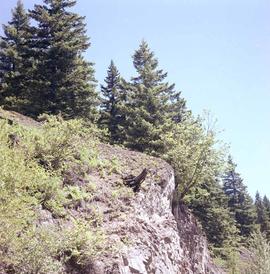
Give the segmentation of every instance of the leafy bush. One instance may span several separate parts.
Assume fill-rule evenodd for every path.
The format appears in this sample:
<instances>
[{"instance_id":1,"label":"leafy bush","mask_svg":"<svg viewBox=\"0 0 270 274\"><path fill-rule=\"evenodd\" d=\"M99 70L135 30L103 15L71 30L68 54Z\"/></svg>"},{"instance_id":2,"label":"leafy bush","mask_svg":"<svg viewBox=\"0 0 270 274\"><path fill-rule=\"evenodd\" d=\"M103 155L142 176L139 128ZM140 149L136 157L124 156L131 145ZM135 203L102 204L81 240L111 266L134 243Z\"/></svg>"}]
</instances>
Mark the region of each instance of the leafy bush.
<instances>
[{"instance_id":1,"label":"leafy bush","mask_svg":"<svg viewBox=\"0 0 270 274\"><path fill-rule=\"evenodd\" d=\"M83 220L73 220L72 226L64 230L64 249L65 259L74 264L84 266L90 264L92 259L97 256L104 251L103 247L104 245L105 237L104 233L100 230L91 228L91 222Z\"/></svg>"},{"instance_id":2,"label":"leafy bush","mask_svg":"<svg viewBox=\"0 0 270 274\"><path fill-rule=\"evenodd\" d=\"M81 121L76 120L70 121L64 121L58 117L49 117L42 127L29 130L19 126L10 125L5 121L0 121L0 228L0 273L27 273L50 274L63 273L64 264L71 260L78 265L86 264L93 257L102 251L101 242L105 239L102 232L96 225L96 216L90 217L91 221L86 222L80 215L76 222L69 219L68 208L90 197L87 189L79 185L69 185L64 184L64 176L70 168L76 166L75 170L81 177L86 173L92 160L97 158L97 152L96 148L97 140L95 129L84 127ZM42 225L39 220L40 210L47 210L58 220L51 225ZM60 218L65 216L65 220Z\"/></svg>"},{"instance_id":3,"label":"leafy bush","mask_svg":"<svg viewBox=\"0 0 270 274\"><path fill-rule=\"evenodd\" d=\"M162 156L164 159L171 163L175 170L178 187L181 198L182 198L188 193L190 189L201 183L214 178L219 173L223 163L223 149L218 146L214 130L209 125L203 126L206 120L201 118L195 119L190 115L182 122L174 126L172 131L167 132L162 135L162 140L164 140L165 152Z\"/></svg>"},{"instance_id":4,"label":"leafy bush","mask_svg":"<svg viewBox=\"0 0 270 274\"><path fill-rule=\"evenodd\" d=\"M11 273L16 273L27 274L31 273L46 274L53 274L62 273L63 267L60 260L55 259L58 255L60 246L62 242L61 235L58 231L54 231L53 227L47 228L37 228L33 226L26 227L24 232L21 232L20 237L14 235L9 241L5 252L1 254L2 259L5 264Z\"/></svg>"},{"instance_id":5,"label":"leafy bush","mask_svg":"<svg viewBox=\"0 0 270 274\"><path fill-rule=\"evenodd\" d=\"M270 244L266 239L262 233L258 232L253 234L250 238L249 242L250 248L249 247L250 255L250 256L247 267L245 267L245 274L252 274L256 273L261 274L269 274L270 272Z\"/></svg>"},{"instance_id":6,"label":"leafy bush","mask_svg":"<svg viewBox=\"0 0 270 274\"><path fill-rule=\"evenodd\" d=\"M97 138L95 135L97 132L94 127L84 127L83 122L79 120L75 120L63 121L62 117L49 116L41 129L33 132L31 137L28 141L28 148L33 143L31 155L34 158L43 166L47 169L61 172L65 169L67 169L69 163L75 163L82 160L88 161L96 155L95 148ZM89 154L90 151L92 155Z\"/></svg>"},{"instance_id":7,"label":"leafy bush","mask_svg":"<svg viewBox=\"0 0 270 274\"><path fill-rule=\"evenodd\" d=\"M224 269L226 269L226 273L231 274L241 274L240 270L241 266L240 267L241 264L239 256L239 252L236 248L229 246L226 247L218 249L220 250L216 249L214 252L214 260L215 264Z\"/></svg>"}]
</instances>

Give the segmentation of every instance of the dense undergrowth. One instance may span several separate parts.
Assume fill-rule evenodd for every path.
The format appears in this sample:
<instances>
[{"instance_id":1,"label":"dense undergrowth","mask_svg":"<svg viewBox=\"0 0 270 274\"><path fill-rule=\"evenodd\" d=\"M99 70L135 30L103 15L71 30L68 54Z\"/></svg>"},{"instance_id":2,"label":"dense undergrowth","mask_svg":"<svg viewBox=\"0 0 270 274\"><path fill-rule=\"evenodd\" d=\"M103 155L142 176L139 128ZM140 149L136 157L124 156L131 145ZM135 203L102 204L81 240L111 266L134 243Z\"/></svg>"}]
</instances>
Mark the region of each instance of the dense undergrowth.
<instances>
[{"instance_id":1,"label":"dense undergrowth","mask_svg":"<svg viewBox=\"0 0 270 274\"><path fill-rule=\"evenodd\" d=\"M62 273L63 267L71 264L79 268L88 264L91 259L103 251L105 236L98 224L98 215L91 214L87 219L79 216L73 216L70 212L84 200L90 199L96 188L76 185L72 177L76 173L82 180L86 178L90 168L102 168L103 163L99 160L97 152L97 130L93 127L84 127L80 120L64 121L60 118L48 118L40 128L26 128L16 125L10 125L4 120L0 120L0 228L0 252L1 262L0 269L9 273ZM40 217L43 211L52 216L51 221L44 224Z\"/></svg>"}]
</instances>

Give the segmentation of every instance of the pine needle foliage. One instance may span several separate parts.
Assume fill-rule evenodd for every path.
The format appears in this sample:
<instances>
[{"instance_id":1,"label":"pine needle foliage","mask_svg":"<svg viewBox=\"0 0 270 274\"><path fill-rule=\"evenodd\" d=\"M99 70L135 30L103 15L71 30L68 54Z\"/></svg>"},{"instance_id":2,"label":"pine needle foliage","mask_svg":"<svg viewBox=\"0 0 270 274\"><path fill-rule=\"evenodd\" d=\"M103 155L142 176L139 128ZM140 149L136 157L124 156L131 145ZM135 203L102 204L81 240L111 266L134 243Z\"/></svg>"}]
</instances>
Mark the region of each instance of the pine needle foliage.
<instances>
[{"instance_id":1,"label":"pine needle foliage","mask_svg":"<svg viewBox=\"0 0 270 274\"><path fill-rule=\"evenodd\" d=\"M33 28L33 53L37 61L37 67L34 80L35 107L34 114L46 113L51 114L57 114L61 113L63 117L70 118L81 117L93 119L98 98L95 89L95 82L93 64L88 62L84 59L83 54L90 46L89 39L86 35L86 25L84 21L85 18L69 10L77 3L73 0L44 0L44 5L35 5L34 9L30 11L30 17L35 20L37 26Z\"/></svg>"},{"instance_id":2,"label":"pine needle foliage","mask_svg":"<svg viewBox=\"0 0 270 274\"><path fill-rule=\"evenodd\" d=\"M133 77L130 82L123 82L123 87L126 94L126 101L122 108L122 114L125 119L122 125L124 129L125 137L124 144L133 149L146 152L150 154L156 154L162 151L163 145L161 134L171 128L173 123L183 118L185 110L185 100L180 97L180 92L175 91L175 86L165 81L167 74L158 68L158 61L146 42L142 41L138 50L136 50L133 56L133 64L138 76Z\"/></svg>"},{"instance_id":3,"label":"pine needle foliage","mask_svg":"<svg viewBox=\"0 0 270 274\"><path fill-rule=\"evenodd\" d=\"M227 164L227 169L223 177L223 188L224 192L229 198L228 202L228 206L230 210L236 221L237 226L240 232L240 236L242 236L244 240L256 230L256 214L254 205L251 197L247 191L247 187L244 185L239 173L236 172L236 165L232 159L230 155Z\"/></svg>"},{"instance_id":4,"label":"pine needle foliage","mask_svg":"<svg viewBox=\"0 0 270 274\"><path fill-rule=\"evenodd\" d=\"M112 144L121 144L124 139L122 126L124 119L123 113L121 111L121 107L125 101L125 93L122 87L122 80L119 72L116 66L112 60L107 71L107 76L105 80L105 85L101 85L101 94L100 117L98 122L99 126L103 129L107 129L109 134L109 142Z\"/></svg>"},{"instance_id":5,"label":"pine needle foliage","mask_svg":"<svg viewBox=\"0 0 270 274\"><path fill-rule=\"evenodd\" d=\"M16 6L12 11L12 17L8 24L3 25L4 34L0 39L0 105L8 109L18 111L25 113L31 101L29 90L34 71L34 60L30 53L30 45L32 34L30 24L30 18L25 9L24 8L22 1L18 1Z\"/></svg>"}]
</instances>

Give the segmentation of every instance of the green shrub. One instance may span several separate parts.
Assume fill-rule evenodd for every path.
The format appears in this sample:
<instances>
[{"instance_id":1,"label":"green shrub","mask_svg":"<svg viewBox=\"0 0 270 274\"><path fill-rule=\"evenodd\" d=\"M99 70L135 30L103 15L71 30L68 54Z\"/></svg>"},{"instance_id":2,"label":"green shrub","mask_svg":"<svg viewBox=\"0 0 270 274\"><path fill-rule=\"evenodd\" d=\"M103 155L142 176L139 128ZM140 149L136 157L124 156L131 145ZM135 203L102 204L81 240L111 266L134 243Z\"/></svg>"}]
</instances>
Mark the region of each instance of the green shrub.
<instances>
[{"instance_id":1,"label":"green shrub","mask_svg":"<svg viewBox=\"0 0 270 274\"><path fill-rule=\"evenodd\" d=\"M179 192L182 199L192 189L203 182L213 179L219 173L224 161L223 147L219 146L215 134L215 132L211 125L202 126L205 124L205 119L200 118L196 119L190 116L180 123L175 125L171 131L164 133L161 137L164 143L165 150L161 157L168 161L174 168Z\"/></svg>"},{"instance_id":2,"label":"green shrub","mask_svg":"<svg viewBox=\"0 0 270 274\"><path fill-rule=\"evenodd\" d=\"M235 248L230 246L226 246L222 248L214 248L212 249L214 260L214 261L218 266L224 268L222 269L226 269L228 274L240 274L240 264L241 264L240 260L239 251Z\"/></svg>"},{"instance_id":3,"label":"green shrub","mask_svg":"<svg viewBox=\"0 0 270 274\"><path fill-rule=\"evenodd\" d=\"M89 168L89 163L97 158L97 135L94 128L85 128L80 120L64 121L58 117L49 117L42 127L30 130L16 125L10 125L5 121L0 121L0 228L0 272L18 273L49 274L63 273L63 266L71 260L78 265L88 264L91 258L102 252L101 243L106 239L96 224L101 221L96 219L95 213L87 222L79 215L77 221L69 220L70 216L68 212L70 206L74 206L92 196L87 189L74 183L74 185L64 184L64 177L69 169L73 170L78 176L84 178ZM58 219L55 223L52 217L53 224L43 225L39 221L40 210L47 210L51 212L53 217Z\"/></svg>"},{"instance_id":4,"label":"green shrub","mask_svg":"<svg viewBox=\"0 0 270 274\"><path fill-rule=\"evenodd\" d=\"M4 259L4 263L9 266L8 267L11 273L30 274L28 273L47 274L52 274L63 273L62 270L63 267L60 260L54 259L58 256L61 243L62 242L61 235L58 231L53 230L53 227L47 228L36 228L33 226L27 228L19 237L15 235L9 242L7 251L3 254L2 259Z\"/></svg>"},{"instance_id":5,"label":"green shrub","mask_svg":"<svg viewBox=\"0 0 270 274\"><path fill-rule=\"evenodd\" d=\"M250 256L249 261L248 261L243 273L248 274L269 274L270 272L270 244L264 236L264 235L259 232L253 234L250 238L249 242L250 248L249 247Z\"/></svg>"},{"instance_id":6,"label":"green shrub","mask_svg":"<svg viewBox=\"0 0 270 274\"><path fill-rule=\"evenodd\" d=\"M84 127L83 122L79 120L75 120L63 121L61 117L49 117L40 130L34 131L30 139L28 139L28 147L32 147L31 155L34 158L43 166L47 169L61 172L66 169L67 169L69 164L79 162L85 161L88 163L91 159L96 157L96 148L95 148L97 140L95 128L88 127Z\"/></svg>"},{"instance_id":7,"label":"green shrub","mask_svg":"<svg viewBox=\"0 0 270 274\"><path fill-rule=\"evenodd\" d=\"M65 260L69 261L76 265L86 266L91 263L91 260L103 252L104 252L104 243L106 239L104 233L99 229L93 229L91 221L79 220L73 220L73 224L68 228L64 232L64 248Z\"/></svg>"}]
</instances>

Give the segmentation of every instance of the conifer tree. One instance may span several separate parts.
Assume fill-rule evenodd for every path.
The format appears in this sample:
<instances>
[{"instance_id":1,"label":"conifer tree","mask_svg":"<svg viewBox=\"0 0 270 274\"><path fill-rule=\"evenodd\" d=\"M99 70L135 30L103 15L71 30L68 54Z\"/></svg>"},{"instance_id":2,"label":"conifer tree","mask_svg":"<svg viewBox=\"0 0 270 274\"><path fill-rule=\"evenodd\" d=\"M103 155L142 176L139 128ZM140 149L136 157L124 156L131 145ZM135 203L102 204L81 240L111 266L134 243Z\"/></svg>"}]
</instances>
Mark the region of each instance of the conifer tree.
<instances>
[{"instance_id":1,"label":"conifer tree","mask_svg":"<svg viewBox=\"0 0 270 274\"><path fill-rule=\"evenodd\" d=\"M35 5L35 9L30 12L30 16L37 22L37 27L35 27L35 34L33 46L33 51L38 61L34 84L34 93L36 105L35 114L44 112L50 114L56 114L60 113L67 118L79 117L88 118L93 118L96 111L97 99L97 94L95 91L95 82L93 64L86 61L83 57L83 53L87 50L90 45L88 37L86 35L86 25L83 17L68 10L76 4L76 0L44 0L44 5Z\"/></svg>"},{"instance_id":2,"label":"conifer tree","mask_svg":"<svg viewBox=\"0 0 270 274\"><path fill-rule=\"evenodd\" d=\"M185 201L187 202L189 207L200 222L206 234L208 240L211 245L215 248L224 248L229 247L231 248L237 245L238 237L239 232L235 225L234 219L231 215L228 206L228 197L223 193L222 187L219 183L217 179L213 179L203 183L195 188L190 194L186 196Z\"/></svg>"},{"instance_id":3,"label":"conifer tree","mask_svg":"<svg viewBox=\"0 0 270 274\"><path fill-rule=\"evenodd\" d=\"M266 210L266 212L268 216L268 217L270 221L270 201L266 195L264 195L263 200L263 204Z\"/></svg>"},{"instance_id":4,"label":"conifer tree","mask_svg":"<svg viewBox=\"0 0 270 274\"><path fill-rule=\"evenodd\" d=\"M229 198L228 202L228 206L232 214L236 221L237 226L240 232L240 236L247 237L257 229L255 224L256 220L256 214L252 198L248 193L242 179L241 180L240 174L236 172L236 165L233 161L231 157L229 157L228 162L228 167L223 177L223 189L225 193Z\"/></svg>"},{"instance_id":5,"label":"conifer tree","mask_svg":"<svg viewBox=\"0 0 270 274\"><path fill-rule=\"evenodd\" d=\"M266 203L266 198L263 202L263 200L260 195L258 191L255 196L255 204L257 215L257 223L260 227L260 231L265 234L267 238L270 238L270 221L266 206L265 201Z\"/></svg>"},{"instance_id":6,"label":"conifer tree","mask_svg":"<svg viewBox=\"0 0 270 274\"><path fill-rule=\"evenodd\" d=\"M105 80L106 85L101 85L101 92L102 96L100 109L101 107L100 115L99 124L101 128L107 128L109 132L110 144L117 144L122 143L124 137L122 132L121 125L123 122L123 116L121 110L121 106L124 102L125 98L124 97L124 91L121 87L121 79L120 74L117 69L117 68L112 60L107 71L107 76Z\"/></svg>"},{"instance_id":7,"label":"conifer tree","mask_svg":"<svg viewBox=\"0 0 270 274\"><path fill-rule=\"evenodd\" d=\"M31 76L33 72L33 59L30 54L30 46L31 36L30 19L21 1L17 1L17 6L12 11L12 19L7 25L3 25L4 35L0 41L0 105L10 110L25 112L25 108L29 103L29 95L28 93Z\"/></svg>"},{"instance_id":8,"label":"conifer tree","mask_svg":"<svg viewBox=\"0 0 270 274\"><path fill-rule=\"evenodd\" d=\"M180 93L175 90L174 86L165 81L167 74L158 68L158 61L146 42L143 40L138 49L133 56L133 63L138 75L132 78L130 83L126 83L124 87L127 93L127 101L123 109L126 119L124 127L126 136L126 144L127 146L140 151L146 151L149 153L156 153L162 150L162 141L160 138L161 133L167 130L171 127L173 121L177 122L180 121L185 111L185 101L180 97Z\"/></svg>"}]
</instances>

